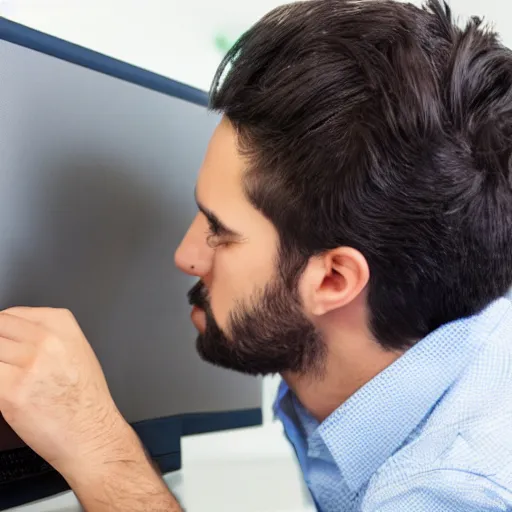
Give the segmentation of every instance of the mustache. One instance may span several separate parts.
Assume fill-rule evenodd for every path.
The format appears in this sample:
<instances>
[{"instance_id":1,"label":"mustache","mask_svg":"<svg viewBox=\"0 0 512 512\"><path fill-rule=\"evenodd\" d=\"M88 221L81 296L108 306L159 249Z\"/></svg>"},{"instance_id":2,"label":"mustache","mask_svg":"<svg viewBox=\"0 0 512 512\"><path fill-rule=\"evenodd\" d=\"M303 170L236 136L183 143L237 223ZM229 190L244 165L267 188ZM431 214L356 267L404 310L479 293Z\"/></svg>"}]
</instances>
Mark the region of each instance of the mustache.
<instances>
[{"instance_id":1,"label":"mustache","mask_svg":"<svg viewBox=\"0 0 512 512\"><path fill-rule=\"evenodd\" d=\"M189 291L187 295L188 297L188 301L191 306L195 306L204 309L208 305L207 292L206 288L202 281L198 281Z\"/></svg>"}]
</instances>

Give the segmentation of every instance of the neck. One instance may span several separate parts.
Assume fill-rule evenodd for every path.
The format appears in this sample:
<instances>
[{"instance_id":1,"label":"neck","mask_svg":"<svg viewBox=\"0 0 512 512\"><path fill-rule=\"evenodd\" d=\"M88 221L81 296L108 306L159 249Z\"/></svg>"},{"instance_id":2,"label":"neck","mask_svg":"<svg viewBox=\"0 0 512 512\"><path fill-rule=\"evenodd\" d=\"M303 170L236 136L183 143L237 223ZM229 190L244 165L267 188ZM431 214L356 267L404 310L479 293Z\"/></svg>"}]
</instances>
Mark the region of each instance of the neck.
<instances>
[{"instance_id":1,"label":"neck","mask_svg":"<svg viewBox=\"0 0 512 512\"><path fill-rule=\"evenodd\" d=\"M366 329L359 329L349 321L345 322L337 316L333 325L344 325L343 334L338 330L331 330L331 336L324 335L327 345L326 367L321 378L289 373L283 373L283 378L302 404L317 421L322 422L363 386L389 366L402 355L404 351L386 351L375 341Z\"/></svg>"}]
</instances>

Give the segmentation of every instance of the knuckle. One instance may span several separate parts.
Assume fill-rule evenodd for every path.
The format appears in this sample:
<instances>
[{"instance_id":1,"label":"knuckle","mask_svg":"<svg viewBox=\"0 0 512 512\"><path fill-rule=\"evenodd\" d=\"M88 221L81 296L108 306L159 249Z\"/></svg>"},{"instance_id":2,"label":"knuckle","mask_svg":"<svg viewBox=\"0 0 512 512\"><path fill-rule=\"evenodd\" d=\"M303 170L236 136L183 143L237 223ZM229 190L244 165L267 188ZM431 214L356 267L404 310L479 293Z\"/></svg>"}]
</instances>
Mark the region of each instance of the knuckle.
<instances>
[{"instance_id":1,"label":"knuckle","mask_svg":"<svg viewBox=\"0 0 512 512\"><path fill-rule=\"evenodd\" d=\"M41 342L40 344L45 353L54 354L60 350L61 346L61 342L59 338L54 334L50 332L45 332L42 336Z\"/></svg>"},{"instance_id":2,"label":"knuckle","mask_svg":"<svg viewBox=\"0 0 512 512\"><path fill-rule=\"evenodd\" d=\"M46 317L52 317L61 314L62 309L60 308L44 307L40 307L40 312Z\"/></svg>"},{"instance_id":3,"label":"knuckle","mask_svg":"<svg viewBox=\"0 0 512 512\"><path fill-rule=\"evenodd\" d=\"M73 314L69 309L65 308L59 308L57 311L58 314L64 318L69 320L74 320L75 318Z\"/></svg>"}]
</instances>

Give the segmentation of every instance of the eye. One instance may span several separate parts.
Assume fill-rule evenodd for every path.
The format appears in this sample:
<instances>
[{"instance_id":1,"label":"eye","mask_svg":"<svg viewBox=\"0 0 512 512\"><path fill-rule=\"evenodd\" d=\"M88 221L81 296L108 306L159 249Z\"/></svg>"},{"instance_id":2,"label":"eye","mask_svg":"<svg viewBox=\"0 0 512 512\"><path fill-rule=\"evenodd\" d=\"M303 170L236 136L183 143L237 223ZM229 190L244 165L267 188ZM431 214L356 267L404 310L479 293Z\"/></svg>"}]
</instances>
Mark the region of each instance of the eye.
<instances>
[{"instance_id":1,"label":"eye","mask_svg":"<svg viewBox=\"0 0 512 512\"><path fill-rule=\"evenodd\" d=\"M228 243L228 241L222 241L222 235L220 231L219 226L209 221L208 224L208 229L206 233L206 239L207 243L211 248L215 248Z\"/></svg>"}]
</instances>

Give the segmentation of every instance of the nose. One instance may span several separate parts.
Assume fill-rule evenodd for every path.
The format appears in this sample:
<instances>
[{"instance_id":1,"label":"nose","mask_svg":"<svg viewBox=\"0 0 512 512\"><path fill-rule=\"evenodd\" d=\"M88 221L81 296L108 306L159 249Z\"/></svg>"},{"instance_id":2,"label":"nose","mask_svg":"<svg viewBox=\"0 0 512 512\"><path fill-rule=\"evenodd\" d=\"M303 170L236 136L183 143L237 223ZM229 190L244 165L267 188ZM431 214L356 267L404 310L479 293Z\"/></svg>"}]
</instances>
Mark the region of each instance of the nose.
<instances>
[{"instance_id":1,"label":"nose","mask_svg":"<svg viewBox=\"0 0 512 512\"><path fill-rule=\"evenodd\" d=\"M176 266L183 272L192 276L203 277L210 273L213 259L213 249L209 247L206 241L205 234L207 227L198 214L191 225L176 251L174 257Z\"/></svg>"}]
</instances>

